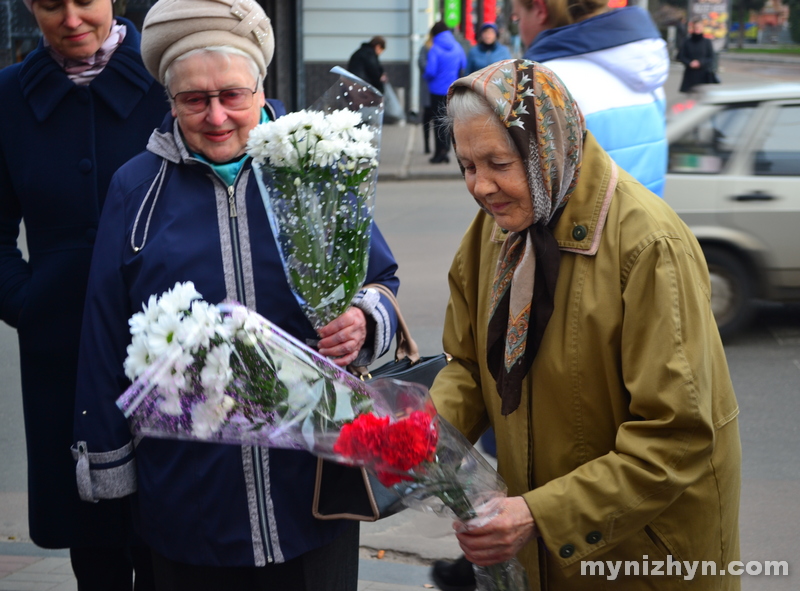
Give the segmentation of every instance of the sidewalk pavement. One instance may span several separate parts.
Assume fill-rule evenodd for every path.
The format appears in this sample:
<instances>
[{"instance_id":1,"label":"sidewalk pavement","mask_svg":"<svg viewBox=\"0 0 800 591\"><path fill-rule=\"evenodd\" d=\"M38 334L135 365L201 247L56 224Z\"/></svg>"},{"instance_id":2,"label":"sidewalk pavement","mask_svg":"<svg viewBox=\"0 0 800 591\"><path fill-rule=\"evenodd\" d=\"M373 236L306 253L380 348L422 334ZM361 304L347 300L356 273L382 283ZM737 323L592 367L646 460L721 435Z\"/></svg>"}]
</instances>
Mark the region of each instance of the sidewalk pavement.
<instances>
[{"instance_id":1,"label":"sidewalk pavement","mask_svg":"<svg viewBox=\"0 0 800 591\"><path fill-rule=\"evenodd\" d=\"M71 569L68 550L45 550L28 543L0 542L0 591L77 591L77 584ZM360 560L358 591L412 591L424 588L433 588L428 577L429 566L405 564L367 558Z\"/></svg>"},{"instance_id":2,"label":"sidewalk pavement","mask_svg":"<svg viewBox=\"0 0 800 591\"><path fill-rule=\"evenodd\" d=\"M451 520L414 510L408 509L387 519L373 523L362 523L358 591L412 591L425 588L433 588L429 578L430 565L437 559L453 560L461 553L452 531ZM0 541L0 591L77 591L77 584L71 568L68 550L48 550L40 548L26 540L15 541L8 538ZM0 509L0 522L5 531L27 532L27 506L13 509L4 504Z\"/></svg>"},{"instance_id":3,"label":"sidewalk pavement","mask_svg":"<svg viewBox=\"0 0 800 591\"><path fill-rule=\"evenodd\" d=\"M382 180L459 179L463 178L451 148L449 163L430 164L429 160L433 154L424 154L424 142L422 132L422 126L417 123L409 122L404 124L384 125L382 133L379 172L379 181ZM431 132L430 143L432 151L434 146L433 132Z\"/></svg>"},{"instance_id":4,"label":"sidewalk pavement","mask_svg":"<svg viewBox=\"0 0 800 591\"><path fill-rule=\"evenodd\" d=\"M740 53L733 51L723 51L719 53L720 60L743 61L768 63L783 64L800 64L800 55L796 54L777 54L753 52L748 52Z\"/></svg>"},{"instance_id":5,"label":"sidewalk pavement","mask_svg":"<svg viewBox=\"0 0 800 591\"><path fill-rule=\"evenodd\" d=\"M451 520L408 509L398 514L376 523L362 523L358 591L412 591L425 588L433 588L429 578L430 565L437 559L454 559L461 554L451 527ZM77 591L77 584L71 568L68 550L48 550L40 548L28 541L0 541L0 591ZM8 515L2 515L4 527L9 527ZM25 524L17 524L18 531L27 531ZM25 520L26 510L19 518Z\"/></svg>"}]
</instances>

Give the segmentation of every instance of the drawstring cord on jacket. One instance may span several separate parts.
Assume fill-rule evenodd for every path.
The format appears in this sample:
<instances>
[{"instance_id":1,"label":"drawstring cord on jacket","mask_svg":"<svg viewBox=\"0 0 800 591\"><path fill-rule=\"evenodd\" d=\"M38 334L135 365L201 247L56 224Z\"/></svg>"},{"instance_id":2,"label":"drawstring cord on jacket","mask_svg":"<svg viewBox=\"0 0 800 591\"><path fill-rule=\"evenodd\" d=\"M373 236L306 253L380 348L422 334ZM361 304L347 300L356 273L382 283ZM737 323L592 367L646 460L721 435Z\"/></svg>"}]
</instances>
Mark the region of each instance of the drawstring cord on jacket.
<instances>
[{"instance_id":1,"label":"drawstring cord on jacket","mask_svg":"<svg viewBox=\"0 0 800 591\"><path fill-rule=\"evenodd\" d=\"M165 176L167 160L162 158L161 166L148 191L137 213L134 224L131 237L131 247L134 253L138 253L145 245L147 238L151 219ZM158 180L158 186L154 195L147 218L142 239L141 246L136 246L135 242L135 238L138 225L146 204L150 196Z\"/></svg>"}]
</instances>

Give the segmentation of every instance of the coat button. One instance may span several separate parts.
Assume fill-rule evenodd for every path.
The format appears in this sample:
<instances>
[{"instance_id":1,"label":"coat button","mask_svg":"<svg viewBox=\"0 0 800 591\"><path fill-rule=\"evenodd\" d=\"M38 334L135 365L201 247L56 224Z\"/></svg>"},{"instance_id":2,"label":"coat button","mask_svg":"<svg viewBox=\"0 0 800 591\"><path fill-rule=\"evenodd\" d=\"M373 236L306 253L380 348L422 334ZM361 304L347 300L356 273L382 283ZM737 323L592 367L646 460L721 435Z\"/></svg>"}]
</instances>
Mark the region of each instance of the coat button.
<instances>
[{"instance_id":1,"label":"coat button","mask_svg":"<svg viewBox=\"0 0 800 591\"><path fill-rule=\"evenodd\" d=\"M602 536L601 532L597 531L591 531L585 538L587 543L591 544L595 544L602 540Z\"/></svg>"},{"instance_id":2,"label":"coat button","mask_svg":"<svg viewBox=\"0 0 800 591\"><path fill-rule=\"evenodd\" d=\"M575 547L571 544L565 544L560 548L559 553L560 557L565 558L565 559L571 557L575 551Z\"/></svg>"},{"instance_id":3,"label":"coat button","mask_svg":"<svg viewBox=\"0 0 800 591\"><path fill-rule=\"evenodd\" d=\"M581 225L578 225L573 228L572 234L573 238L577 241L583 240L587 235L587 230L585 226Z\"/></svg>"},{"instance_id":4,"label":"coat button","mask_svg":"<svg viewBox=\"0 0 800 591\"><path fill-rule=\"evenodd\" d=\"M83 158L85 159L80 160L78 164L78 170L82 173L86 174L90 172L93 168L93 164L91 160L87 158Z\"/></svg>"}]
</instances>

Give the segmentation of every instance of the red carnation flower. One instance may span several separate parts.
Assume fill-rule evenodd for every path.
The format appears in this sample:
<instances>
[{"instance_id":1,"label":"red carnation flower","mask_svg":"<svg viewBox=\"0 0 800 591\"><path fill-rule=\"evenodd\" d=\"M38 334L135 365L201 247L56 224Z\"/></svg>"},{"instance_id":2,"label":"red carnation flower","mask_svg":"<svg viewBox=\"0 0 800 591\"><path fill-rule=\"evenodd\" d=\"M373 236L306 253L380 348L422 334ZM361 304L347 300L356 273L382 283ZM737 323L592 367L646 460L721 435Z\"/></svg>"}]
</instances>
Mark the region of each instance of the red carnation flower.
<instances>
[{"instance_id":1,"label":"red carnation flower","mask_svg":"<svg viewBox=\"0 0 800 591\"><path fill-rule=\"evenodd\" d=\"M371 413L359 415L353 422L343 426L333 450L345 457L357 460L368 461L379 456L380 448L383 443L386 428L389 424L389 417L378 417Z\"/></svg>"},{"instance_id":2,"label":"red carnation flower","mask_svg":"<svg viewBox=\"0 0 800 591\"><path fill-rule=\"evenodd\" d=\"M431 458L436 449L437 435L430 415L421 411L416 411L406 418L391 424L389 417L377 417L370 413L360 415L351 423L343 426L333 451L347 458L372 464L376 469L378 479L387 487L399 482L412 479L411 475L403 474Z\"/></svg>"}]
</instances>

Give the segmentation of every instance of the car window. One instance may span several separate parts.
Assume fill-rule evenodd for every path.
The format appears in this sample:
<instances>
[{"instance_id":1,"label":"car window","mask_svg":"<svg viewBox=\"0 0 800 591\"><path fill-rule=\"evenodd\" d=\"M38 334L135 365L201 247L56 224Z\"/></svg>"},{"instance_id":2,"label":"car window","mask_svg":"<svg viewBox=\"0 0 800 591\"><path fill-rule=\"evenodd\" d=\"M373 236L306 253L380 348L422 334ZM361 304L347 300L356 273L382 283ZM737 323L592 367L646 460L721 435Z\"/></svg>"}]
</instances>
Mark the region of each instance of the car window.
<instances>
[{"instance_id":1,"label":"car window","mask_svg":"<svg viewBox=\"0 0 800 591\"><path fill-rule=\"evenodd\" d=\"M756 108L755 103L728 107L714 113L670 145L669 156L669 173L714 174L721 172L734 151L749 120Z\"/></svg>"},{"instance_id":2,"label":"car window","mask_svg":"<svg viewBox=\"0 0 800 591\"><path fill-rule=\"evenodd\" d=\"M800 133L800 105L786 105L779 108L777 116L769 130L763 145L755 154L754 175L789 176L800 176Z\"/></svg>"}]
</instances>

